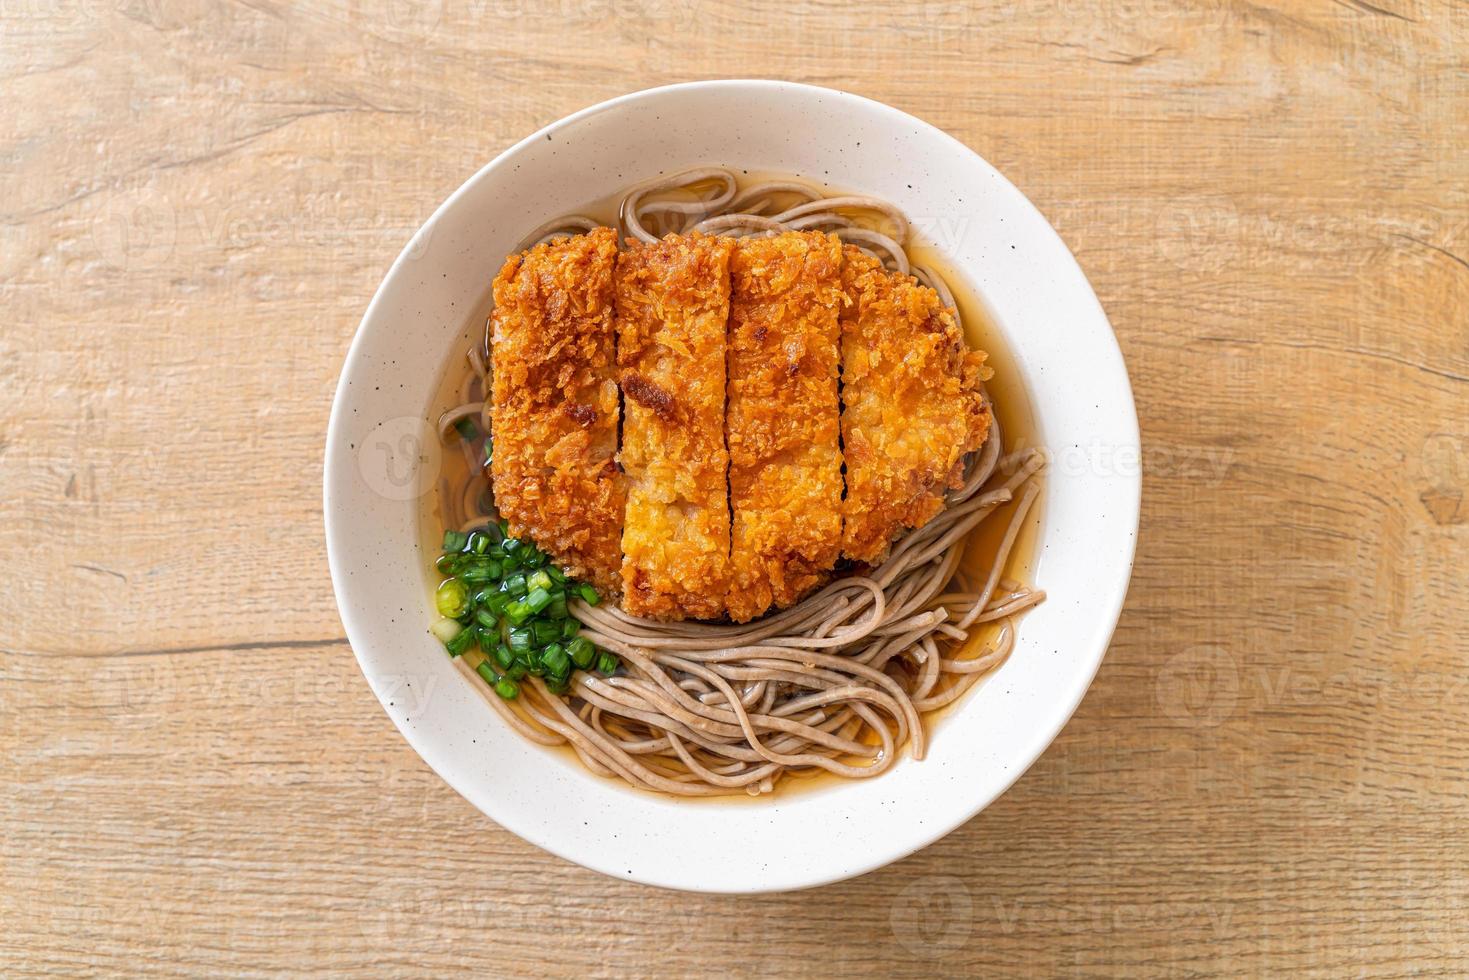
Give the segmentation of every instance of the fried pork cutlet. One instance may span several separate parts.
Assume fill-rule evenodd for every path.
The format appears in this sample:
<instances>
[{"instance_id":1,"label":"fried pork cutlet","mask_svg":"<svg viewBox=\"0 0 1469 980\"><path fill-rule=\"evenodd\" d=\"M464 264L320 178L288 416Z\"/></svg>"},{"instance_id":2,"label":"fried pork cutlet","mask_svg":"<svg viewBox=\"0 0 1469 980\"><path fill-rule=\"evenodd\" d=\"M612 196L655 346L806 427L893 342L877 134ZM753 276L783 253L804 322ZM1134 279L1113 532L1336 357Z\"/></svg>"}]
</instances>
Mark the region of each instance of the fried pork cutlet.
<instances>
[{"instance_id":1,"label":"fried pork cutlet","mask_svg":"<svg viewBox=\"0 0 1469 980\"><path fill-rule=\"evenodd\" d=\"M962 456L982 445L989 431L991 416L979 385L990 376L983 352L969 351L955 320L932 289L917 284L911 277L886 272L877 260L847 245L841 279L848 304L841 313L842 403L841 427L846 468L843 544L845 558L872 563L884 557L893 538L903 530L922 526L943 510L945 489L962 485Z\"/></svg>"},{"instance_id":2,"label":"fried pork cutlet","mask_svg":"<svg viewBox=\"0 0 1469 980\"><path fill-rule=\"evenodd\" d=\"M732 514L732 583L726 602L730 619L743 623L765 612L771 605L788 606L826 580L840 553L842 476L840 470L838 381L839 313L841 306L841 245L837 237L815 232L789 232L770 238L737 240L732 257L725 433L730 457L729 483Z\"/></svg>"},{"instance_id":3,"label":"fried pork cutlet","mask_svg":"<svg viewBox=\"0 0 1469 980\"><path fill-rule=\"evenodd\" d=\"M614 366L613 273L617 252L615 232L602 227L584 235L537 246L521 255L508 257L493 285L495 308L491 319L493 449L492 473L496 503L514 535L527 537L555 557L570 574L589 581L605 594L616 594L620 583L622 517L625 493L617 464L618 390Z\"/></svg>"},{"instance_id":4,"label":"fried pork cutlet","mask_svg":"<svg viewBox=\"0 0 1469 980\"><path fill-rule=\"evenodd\" d=\"M621 462L626 475L627 499L622 544L623 609L634 615L663 619L721 617L729 584L730 522L726 482L728 458L724 443L726 325L730 303L730 240L699 235L670 236L655 244L631 247L618 257L616 279L617 362L624 399Z\"/></svg>"}]
</instances>

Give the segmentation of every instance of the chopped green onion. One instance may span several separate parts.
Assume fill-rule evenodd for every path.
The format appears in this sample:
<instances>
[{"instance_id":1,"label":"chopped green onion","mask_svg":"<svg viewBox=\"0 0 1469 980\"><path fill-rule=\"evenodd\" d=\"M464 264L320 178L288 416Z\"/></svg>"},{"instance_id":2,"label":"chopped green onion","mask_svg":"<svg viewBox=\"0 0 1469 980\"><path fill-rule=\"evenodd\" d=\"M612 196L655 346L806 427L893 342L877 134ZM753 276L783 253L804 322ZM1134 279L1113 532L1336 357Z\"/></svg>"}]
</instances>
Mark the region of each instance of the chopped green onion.
<instances>
[{"instance_id":1,"label":"chopped green onion","mask_svg":"<svg viewBox=\"0 0 1469 980\"><path fill-rule=\"evenodd\" d=\"M494 563L482 563L480 564L472 565L461 572L459 576L460 580L471 585L480 585L499 579L499 567Z\"/></svg>"},{"instance_id":2,"label":"chopped green onion","mask_svg":"<svg viewBox=\"0 0 1469 980\"><path fill-rule=\"evenodd\" d=\"M454 423L455 427L463 439L470 440L477 438L479 433L477 428L469 416L465 416Z\"/></svg>"},{"instance_id":3,"label":"chopped green onion","mask_svg":"<svg viewBox=\"0 0 1469 980\"><path fill-rule=\"evenodd\" d=\"M457 657L468 649L475 639L475 631L470 629L464 629L448 641L445 645L451 657Z\"/></svg>"},{"instance_id":4,"label":"chopped green onion","mask_svg":"<svg viewBox=\"0 0 1469 980\"><path fill-rule=\"evenodd\" d=\"M449 618L457 618L465 613L468 600L468 590L461 581L452 578L444 581L436 591L436 605L440 615Z\"/></svg>"},{"instance_id":5,"label":"chopped green onion","mask_svg":"<svg viewBox=\"0 0 1469 980\"><path fill-rule=\"evenodd\" d=\"M430 627L430 631L437 639L446 644L460 633L463 628L456 620L449 618L440 618Z\"/></svg>"},{"instance_id":6,"label":"chopped green onion","mask_svg":"<svg viewBox=\"0 0 1469 980\"><path fill-rule=\"evenodd\" d=\"M476 643L485 656L475 669L503 698L518 696L519 682L529 675L544 677L548 689L560 695L568 692L572 671L598 669L608 675L619 669L620 661L579 634L583 626L570 613L568 602L575 597L595 606L601 599L590 584L576 581L550 561L550 557L527 538L510 537L508 523L497 520L467 531L445 530L442 553L434 565L444 576L434 595L440 617L430 629L452 656L459 656ZM457 425L465 438L478 437L472 421L463 418Z\"/></svg>"},{"instance_id":7,"label":"chopped green onion","mask_svg":"<svg viewBox=\"0 0 1469 980\"><path fill-rule=\"evenodd\" d=\"M493 656L498 666L504 670L509 670L513 665L515 661L514 655L510 649L503 643L498 643L493 649Z\"/></svg>"},{"instance_id":8,"label":"chopped green onion","mask_svg":"<svg viewBox=\"0 0 1469 980\"><path fill-rule=\"evenodd\" d=\"M596 658L596 649L590 641L582 637L578 637L570 642L566 648L568 653L576 667L583 670L591 668Z\"/></svg>"},{"instance_id":9,"label":"chopped green onion","mask_svg":"<svg viewBox=\"0 0 1469 980\"><path fill-rule=\"evenodd\" d=\"M534 646L533 633L531 627L513 627L508 632L506 642L511 651L518 654L532 650Z\"/></svg>"},{"instance_id":10,"label":"chopped green onion","mask_svg":"<svg viewBox=\"0 0 1469 980\"><path fill-rule=\"evenodd\" d=\"M541 661L550 673L555 674L563 673L570 664L571 660L566 651L559 643L552 643L542 650L540 656Z\"/></svg>"},{"instance_id":11,"label":"chopped green onion","mask_svg":"<svg viewBox=\"0 0 1469 980\"><path fill-rule=\"evenodd\" d=\"M493 437L487 434L484 447L485 464L492 463L493 455Z\"/></svg>"}]
</instances>

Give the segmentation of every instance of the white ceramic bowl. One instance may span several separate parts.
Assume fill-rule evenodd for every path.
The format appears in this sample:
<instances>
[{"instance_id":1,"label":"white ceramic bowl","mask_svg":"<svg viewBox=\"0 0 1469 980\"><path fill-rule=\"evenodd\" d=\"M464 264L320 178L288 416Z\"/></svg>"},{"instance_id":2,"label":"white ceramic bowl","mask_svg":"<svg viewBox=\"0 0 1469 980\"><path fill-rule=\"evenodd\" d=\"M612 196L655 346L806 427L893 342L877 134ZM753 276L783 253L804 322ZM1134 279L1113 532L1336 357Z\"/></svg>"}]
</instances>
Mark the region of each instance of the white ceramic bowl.
<instances>
[{"instance_id":1,"label":"white ceramic bowl","mask_svg":"<svg viewBox=\"0 0 1469 980\"><path fill-rule=\"evenodd\" d=\"M946 134L900 111L857 96L811 86L767 81L716 81L670 86L621 97L574 114L526 138L480 170L440 207L399 256L367 309L343 368L326 441L324 505L331 571L343 624L366 677L408 742L447 782L498 824L553 853L609 875L669 887L712 892L775 891L823 884L866 872L913 852L961 825L1004 791L1046 748L1074 711L1100 664L1121 608L1130 575L1139 510L1139 441L1130 386L1119 348L1088 282L1061 240L1023 195L975 153ZM432 485L439 459L427 416L445 363L462 352L473 312L484 308L490 278L524 233L544 221L656 174L710 164L799 174L891 200L916 220L983 297L1029 389L1041 439L1051 453L1034 575L1050 599L1025 616L1010 660L943 719L924 762L905 758L885 775L757 800L687 801L659 798L586 773L569 755L534 747L507 728L425 630L434 617L419 522L422 492Z\"/></svg>"}]
</instances>

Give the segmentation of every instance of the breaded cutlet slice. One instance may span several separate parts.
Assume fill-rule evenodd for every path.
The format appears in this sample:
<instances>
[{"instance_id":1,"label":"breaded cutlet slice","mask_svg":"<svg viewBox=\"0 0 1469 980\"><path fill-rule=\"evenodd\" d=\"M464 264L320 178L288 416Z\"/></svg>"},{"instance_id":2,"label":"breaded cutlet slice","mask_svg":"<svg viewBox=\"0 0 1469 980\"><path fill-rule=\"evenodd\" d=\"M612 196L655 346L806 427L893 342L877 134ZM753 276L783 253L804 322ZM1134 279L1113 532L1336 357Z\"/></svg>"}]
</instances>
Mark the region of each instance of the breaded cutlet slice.
<instances>
[{"instance_id":1,"label":"breaded cutlet slice","mask_svg":"<svg viewBox=\"0 0 1469 980\"><path fill-rule=\"evenodd\" d=\"M905 529L921 527L943 510L945 489L962 485L963 456L983 445L992 421L980 384L990 376L985 353L969 350L954 318L931 288L919 285L912 277L887 272L877 260L849 245L845 248L842 282L847 303L841 315L842 403L841 427L846 468L843 549L845 558L872 563L884 557L893 539Z\"/></svg>"},{"instance_id":2,"label":"breaded cutlet slice","mask_svg":"<svg viewBox=\"0 0 1469 980\"><path fill-rule=\"evenodd\" d=\"M817 232L788 232L770 238L737 240L732 257L726 424L732 528L732 585L727 597L728 615L736 622L746 622L774 606L788 606L828 579L840 552L842 488L838 391L839 311L841 307L841 245L837 237Z\"/></svg>"},{"instance_id":3,"label":"breaded cutlet slice","mask_svg":"<svg viewBox=\"0 0 1469 980\"><path fill-rule=\"evenodd\" d=\"M515 536L533 540L572 576L589 581L603 594L616 595L620 582L622 524L625 492L616 460L619 405L614 359L613 274L617 252L615 231L601 227L585 234L544 244L507 258L493 285L495 308L491 318L492 414L494 448L491 468L496 505Z\"/></svg>"},{"instance_id":4,"label":"breaded cutlet slice","mask_svg":"<svg viewBox=\"0 0 1469 980\"><path fill-rule=\"evenodd\" d=\"M618 256L615 288L618 369L624 398L621 461L626 476L627 500L622 540L623 609L633 615L667 620L721 617L729 584L730 522L726 481L728 458L724 442L726 326L729 313L731 239L697 235L670 235L654 245L632 245Z\"/></svg>"}]
</instances>

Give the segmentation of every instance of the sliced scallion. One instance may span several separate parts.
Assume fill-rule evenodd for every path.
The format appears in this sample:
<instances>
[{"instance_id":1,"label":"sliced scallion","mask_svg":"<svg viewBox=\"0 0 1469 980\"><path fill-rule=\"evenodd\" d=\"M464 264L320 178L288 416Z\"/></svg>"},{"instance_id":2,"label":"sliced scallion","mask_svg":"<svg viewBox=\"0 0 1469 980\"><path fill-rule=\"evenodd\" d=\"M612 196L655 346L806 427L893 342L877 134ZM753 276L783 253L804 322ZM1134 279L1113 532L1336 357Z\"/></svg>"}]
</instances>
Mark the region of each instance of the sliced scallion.
<instances>
[{"instance_id":1,"label":"sliced scallion","mask_svg":"<svg viewBox=\"0 0 1469 980\"><path fill-rule=\"evenodd\" d=\"M558 643L551 643L541 653L540 660L551 674L558 675L566 672L571 662L566 650Z\"/></svg>"},{"instance_id":2,"label":"sliced scallion","mask_svg":"<svg viewBox=\"0 0 1469 980\"><path fill-rule=\"evenodd\" d=\"M468 649L475 639L475 631L471 629L463 629L444 645L452 657L457 657Z\"/></svg>"},{"instance_id":3,"label":"sliced scallion","mask_svg":"<svg viewBox=\"0 0 1469 980\"><path fill-rule=\"evenodd\" d=\"M508 630L506 642L511 651L518 655L522 653L531 651L534 647L534 639L532 629L528 627L515 627Z\"/></svg>"},{"instance_id":4,"label":"sliced scallion","mask_svg":"<svg viewBox=\"0 0 1469 980\"><path fill-rule=\"evenodd\" d=\"M445 577L435 591L435 605L441 617L429 629L454 658L477 646L484 654L475 671L504 698L518 696L519 682L529 675L544 677L549 689L561 695L567 692L574 669L605 668L604 673L618 669L619 661L596 648L589 639L578 637L582 625L569 613L568 600L578 598L593 604L600 600L591 586L568 577L530 539L509 537L505 522L487 522L468 531L445 531L442 552L434 566ZM464 419L460 435L478 437L471 421Z\"/></svg>"},{"instance_id":5,"label":"sliced scallion","mask_svg":"<svg viewBox=\"0 0 1469 980\"><path fill-rule=\"evenodd\" d=\"M514 600L507 605L504 612L505 618L512 624L516 626L522 625L534 614L525 601Z\"/></svg>"},{"instance_id":6,"label":"sliced scallion","mask_svg":"<svg viewBox=\"0 0 1469 980\"><path fill-rule=\"evenodd\" d=\"M590 641L579 636L566 645L566 651L577 668L582 669L589 669L593 664L596 658L596 649Z\"/></svg>"},{"instance_id":7,"label":"sliced scallion","mask_svg":"<svg viewBox=\"0 0 1469 980\"><path fill-rule=\"evenodd\" d=\"M449 618L457 618L464 614L468 600L468 591L464 583L455 578L445 580L436 591L436 605L440 615Z\"/></svg>"},{"instance_id":8,"label":"sliced scallion","mask_svg":"<svg viewBox=\"0 0 1469 980\"><path fill-rule=\"evenodd\" d=\"M430 632L445 645L463 630L462 625L452 618L440 618L430 628Z\"/></svg>"}]
</instances>

